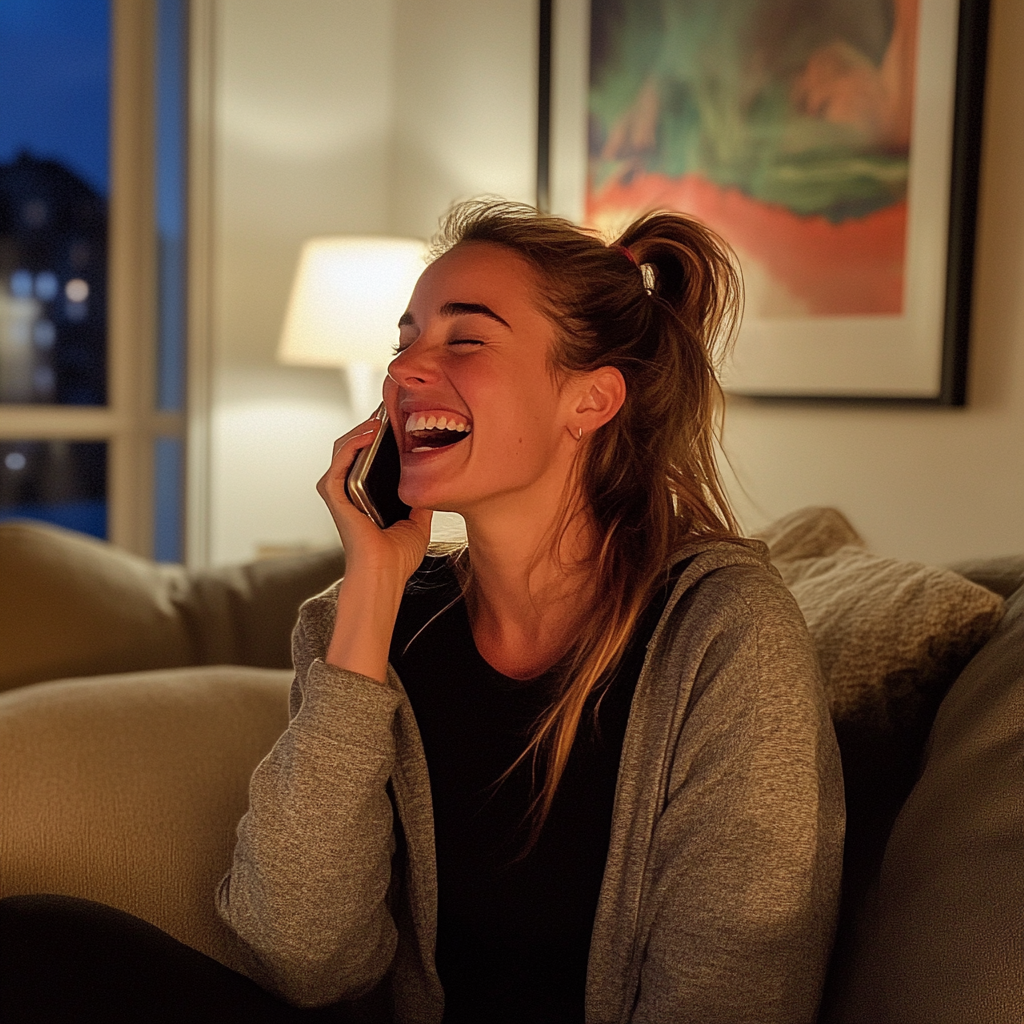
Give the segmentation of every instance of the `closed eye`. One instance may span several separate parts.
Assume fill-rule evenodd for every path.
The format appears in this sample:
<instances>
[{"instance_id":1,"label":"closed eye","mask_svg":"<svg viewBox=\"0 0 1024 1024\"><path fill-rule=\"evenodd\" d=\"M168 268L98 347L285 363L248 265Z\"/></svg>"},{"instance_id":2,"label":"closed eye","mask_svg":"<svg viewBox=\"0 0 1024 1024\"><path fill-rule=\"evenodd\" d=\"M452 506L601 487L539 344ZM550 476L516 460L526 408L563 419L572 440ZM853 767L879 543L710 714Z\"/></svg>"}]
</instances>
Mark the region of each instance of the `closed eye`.
<instances>
[{"instance_id":1,"label":"closed eye","mask_svg":"<svg viewBox=\"0 0 1024 1024\"><path fill-rule=\"evenodd\" d=\"M451 339L447 344L451 346L481 346L485 343L478 339ZM392 346L391 352L395 356L399 355L412 345L412 341L404 345L399 342Z\"/></svg>"}]
</instances>

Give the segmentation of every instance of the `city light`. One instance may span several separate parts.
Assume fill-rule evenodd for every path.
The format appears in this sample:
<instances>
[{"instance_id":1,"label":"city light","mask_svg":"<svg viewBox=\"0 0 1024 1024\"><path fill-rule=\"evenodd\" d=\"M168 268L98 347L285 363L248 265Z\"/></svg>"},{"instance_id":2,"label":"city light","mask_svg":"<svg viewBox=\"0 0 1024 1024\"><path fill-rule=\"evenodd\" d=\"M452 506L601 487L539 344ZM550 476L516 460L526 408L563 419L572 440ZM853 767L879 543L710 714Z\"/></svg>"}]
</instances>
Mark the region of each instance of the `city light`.
<instances>
[{"instance_id":1,"label":"city light","mask_svg":"<svg viewBox=\"0 0 1024 1024\"><path fill-rule=\"evenodd\" d=\"M89 293L89 287L86 281L80 278L75 278L68 281L65 287L65 295L70 302L80 303L85 301L88 297Z\"/></svg>"},{"instance_id":2,"label":"city light","mask_svg":"<svg viewBox=\"0 0 1024 1024\"><path fill-rule=\"evenodd\" d=\"M16 270L11 274L9 286L11 295L16 298L27 298L31 297L33 288L33 281L32 274L26 270Z\"/></svg>"},{"instance_id":3,"label":"city light","mask_svg":"<svg viewBox=\"0 0 1024 1024\"><path fill-rule=\"evenodd\" d=\"M43 271L36 275L35 282L35 293L38 298L43 301L50 301L57 295L59 288L59 283L56 275L51 271Z\"/></svg>"}]
</instances>

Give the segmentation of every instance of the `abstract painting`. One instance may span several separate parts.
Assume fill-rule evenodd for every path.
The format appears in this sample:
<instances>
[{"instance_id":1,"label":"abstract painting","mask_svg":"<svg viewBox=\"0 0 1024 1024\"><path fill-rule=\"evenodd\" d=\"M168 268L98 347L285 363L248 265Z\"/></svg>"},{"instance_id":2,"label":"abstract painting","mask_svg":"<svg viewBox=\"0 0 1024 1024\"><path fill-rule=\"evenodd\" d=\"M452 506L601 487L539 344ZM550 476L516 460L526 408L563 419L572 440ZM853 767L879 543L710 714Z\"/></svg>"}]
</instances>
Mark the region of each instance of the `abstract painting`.
<instances>
[{"instance_id":1,"label":"abstract painting","mask_svg":"<svg viewBox=\"0 0 1024 1024\"><path fill-rule=\"evenodd\" d=\"M566 40L569 18L555 25L555 131L574 115L565 68L585 63L584 102L586 160L571 212L611 236L641 212L661 208L686 212L714 228L735 250L744 276L745 320L726 381L735 392L793 397L892 398L959 404L963 399L971 266L961 264L971 254L987 6L971 0L590 0L583 58L579 40Z\"/></svg>"}]
</instances>

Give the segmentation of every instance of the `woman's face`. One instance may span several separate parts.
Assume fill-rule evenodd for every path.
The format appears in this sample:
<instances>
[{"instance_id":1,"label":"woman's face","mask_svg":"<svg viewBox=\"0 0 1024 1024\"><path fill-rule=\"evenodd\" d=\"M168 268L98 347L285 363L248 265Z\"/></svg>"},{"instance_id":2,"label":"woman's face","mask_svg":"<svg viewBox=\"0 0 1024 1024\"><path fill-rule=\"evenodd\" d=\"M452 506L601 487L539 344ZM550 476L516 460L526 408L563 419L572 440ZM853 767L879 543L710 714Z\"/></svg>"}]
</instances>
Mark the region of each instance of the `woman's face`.
<instances>
[{"instance_id":1,"label":"woman's face","mask_svg":"<svg viewBox=\"0 0 1024 1024\"><path fill-rule=\"evenodd\" d=\"M400 324L399 352L390 366L383 393L402 456L400 496L410 506L467 514L498 503L543 503L560 497L575 445L567 429L572 400L557 384L550 370L549 358L555 331L536 305L534 271L506 248L490 243L461 243L427 267L418 282Z\"/></svg>"}]
</instances>

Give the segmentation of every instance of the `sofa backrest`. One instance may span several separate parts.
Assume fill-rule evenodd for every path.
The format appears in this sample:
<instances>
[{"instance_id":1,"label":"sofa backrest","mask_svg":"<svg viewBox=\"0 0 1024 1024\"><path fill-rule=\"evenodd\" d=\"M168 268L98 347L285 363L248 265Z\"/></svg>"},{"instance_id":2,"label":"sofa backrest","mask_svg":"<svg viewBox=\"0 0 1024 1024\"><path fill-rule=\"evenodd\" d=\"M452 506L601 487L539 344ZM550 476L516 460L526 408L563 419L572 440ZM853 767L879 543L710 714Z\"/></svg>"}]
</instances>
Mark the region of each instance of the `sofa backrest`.
<instances>
[{"instance_id":1,"label":"sofa backrest","mask_svg":"<svg viewBox=\"0 0 1024 1024\"><path fill-rule=\"evenodd\" d=\"M846 1016L853 995L861 993L862 983L851 984L847 968L871 942L865 936L892 827L920 772L922 754L938 707L972 657L988 642L1004 614L1004 599L986 584L998 580L1003 591L1008 593L1017 559L1005 559L976 566L978 583L959 572L872 554L850 524L834 509L803 509L771 525L762 534L776 566L802 610L820 659L843 764L847 817L842 900L834 953L824 996L823 1022L882 1021L869 1013Z\"/></svg>"},{"instance_id":2,"label":"sofa backrest","mask_svg":"<svg viewBox=\"0 0 1024 1024\"><path fill-rule=\"evenodd\" d=\"M822 1014L822 1024L959 1024L966 1021L1019 1024L1024 1015L1024 559L1018 559L1017 584L997 631L961 673L941 703L927 742L920 776L893 825L879 870L855 928L833 963L831 990ZM998 573L1010 581L1013 560L1004 560Z\"/></svg>"},{"instance_id":3,"label":"sofa backrest","mask_svg":"<svg viewBox=\"0 0 1024 1024\"><path fill-rule=\"evenodd\" d=\"M256 562L246 566L192 573L177 565L159 565L82 534L39 523L17 521L0 523L0 691L43 680L205 664L237 664L280 669L290 667L290 636L302 601L329 586L344 573L344 555L341 548Z\"/></svg>"}]
</instances>

